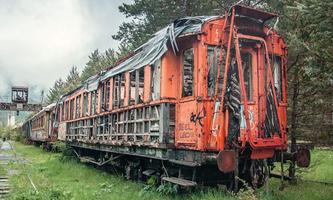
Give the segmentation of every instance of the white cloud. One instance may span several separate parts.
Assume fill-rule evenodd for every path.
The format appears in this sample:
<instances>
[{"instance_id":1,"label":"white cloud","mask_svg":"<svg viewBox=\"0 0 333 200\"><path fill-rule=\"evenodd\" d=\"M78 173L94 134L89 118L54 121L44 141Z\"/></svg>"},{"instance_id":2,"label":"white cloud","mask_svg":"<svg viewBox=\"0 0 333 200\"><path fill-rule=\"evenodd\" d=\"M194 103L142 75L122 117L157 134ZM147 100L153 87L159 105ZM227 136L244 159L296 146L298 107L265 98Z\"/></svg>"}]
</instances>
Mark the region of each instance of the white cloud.
<instances>
[{"instance_id":1,"label":"white cloud","mask_svg":"<svg viewBox=\"0 0 333 200\"><path fill-rule=\"evenodd\" d=\"M52 85L57 78L66 76L71 66L75 65L82 69L88 58L88 55L95 49L117 48L118 43L111 38L111 35L116 33L118 26L126 19L118 12L118 6L125 1L117 1L99 0L99 1L87 0L0 0L0 96L8 93L10 85L25 85L42 89L46 89Z\"/></svg>"}]
</instances>

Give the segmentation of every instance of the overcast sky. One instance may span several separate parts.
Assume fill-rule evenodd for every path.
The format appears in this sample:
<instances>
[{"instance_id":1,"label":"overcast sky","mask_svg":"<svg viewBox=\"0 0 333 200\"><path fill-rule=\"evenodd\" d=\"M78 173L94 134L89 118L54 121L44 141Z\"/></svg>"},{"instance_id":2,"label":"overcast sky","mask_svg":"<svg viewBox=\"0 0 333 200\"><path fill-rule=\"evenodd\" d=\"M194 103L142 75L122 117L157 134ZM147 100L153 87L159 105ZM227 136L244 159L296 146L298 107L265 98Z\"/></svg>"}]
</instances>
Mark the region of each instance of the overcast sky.
<instances>
[{"instance_id":1,"label":"overcast sky","mask_svg":"<svg viewBox=\"0 0 333 200\"><path fill-rule=\"evenodd\" d=\"M133 0L0 0L0 101L10 95L10 86L17 85L28 86L37 93L44 89L46 93L49 87L53 85L54 81L60 77L64 78L72 66L76 65L81 71L88 59L88 55L95 49L104 50L108 48L117 48L118 42L112 39L111 35L116 33L120 24L126 19L118 10L118 6L125 2L129 3Z\"/></svg>"}]
</instances>

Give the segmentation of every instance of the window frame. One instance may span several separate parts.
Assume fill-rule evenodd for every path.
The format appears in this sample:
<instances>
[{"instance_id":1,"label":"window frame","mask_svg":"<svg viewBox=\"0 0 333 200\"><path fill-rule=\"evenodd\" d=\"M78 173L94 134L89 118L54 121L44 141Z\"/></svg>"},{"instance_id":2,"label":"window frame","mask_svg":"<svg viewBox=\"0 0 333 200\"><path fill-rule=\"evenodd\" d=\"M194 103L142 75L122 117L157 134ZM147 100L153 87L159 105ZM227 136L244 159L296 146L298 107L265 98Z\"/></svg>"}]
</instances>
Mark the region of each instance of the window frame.
<instances>
[{"instance_id":1,"label":"window frame","mask_svg":"<svg viewBox=\"0 0 333 200\"><path fill-rule=\"evenodd\" d=\"M182 51L182 55L181 70L181 85L180 96L182 99L185 98L191 98L195 97L196 93L195 90L196 70L196 68L195 49L192 45L191 47L187 48ZM192 93L193 94L184 96L184 77L184 70L185 56L185 52L191 50L192 50L193 55L193 59L192 76Z\"/></svg>"}]
</instances>

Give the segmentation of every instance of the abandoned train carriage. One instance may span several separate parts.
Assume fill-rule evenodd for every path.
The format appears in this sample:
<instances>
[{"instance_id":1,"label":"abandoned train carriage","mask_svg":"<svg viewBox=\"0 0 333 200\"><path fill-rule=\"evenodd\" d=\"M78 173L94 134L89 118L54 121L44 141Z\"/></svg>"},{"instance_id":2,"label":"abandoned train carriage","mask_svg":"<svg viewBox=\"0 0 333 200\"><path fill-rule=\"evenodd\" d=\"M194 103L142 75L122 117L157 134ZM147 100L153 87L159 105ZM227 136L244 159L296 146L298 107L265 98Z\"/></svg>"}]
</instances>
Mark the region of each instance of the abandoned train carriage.
<instances>
[{"instance_id":1,"label":"abandoned train carriage","mask_svg":"<svg viewBox=\"0 0 333 200\"><path fill-rule=\"evenodd\" d=\"M45 107L39 112L34 115L25 122L22 127L23 133L26 138L31 142L38 144L42 144L46 146L48 146L53 142L57 141L58 138L57 133L57 129L54 123L56 123L56 104L54 103Z\"/></svg>"},{"instance_id":2,"label":"abandoned train carriage","mask_svg":"<svg viewBox=\"0 0 333 200\"><path fill-rule=\"evenodd\" d=\"M230 12L223 16L211 17L191 17L177 20L164 29L156 33L153 38L136 50L135 54L113 68L92 77L80 87L62 97L59 116L59 137L64 138L75 150L79 156L101 165L111 161L123 167L127 177L138 178L155 174L160 176L163 180L183 185L194 185L199 182L232 182L235 176L239 176L255 184L265 179L259 177L266 175L267 164L271 165L276 152L287 151L286 120L286 71L287 51L283 38L273 29L265 25L267 21L276 17L276 15L238 5L233 7Z\"/></svg>"}]
</instances>

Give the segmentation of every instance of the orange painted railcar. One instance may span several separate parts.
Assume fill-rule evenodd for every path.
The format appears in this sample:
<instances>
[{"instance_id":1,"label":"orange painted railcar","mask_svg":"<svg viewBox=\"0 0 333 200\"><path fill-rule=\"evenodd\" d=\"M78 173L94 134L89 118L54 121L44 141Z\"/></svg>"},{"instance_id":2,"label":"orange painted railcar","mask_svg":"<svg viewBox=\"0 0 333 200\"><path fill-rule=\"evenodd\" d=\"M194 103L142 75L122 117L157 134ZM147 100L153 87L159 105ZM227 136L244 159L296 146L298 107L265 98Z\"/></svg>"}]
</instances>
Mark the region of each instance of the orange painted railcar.
<instances>
[{"instance_id":1,"label":"orange painted railcar","mask_svg":"<svg viewBox=\"0 0 333 200\"><path fill-rule=\"evenodd\" d=\"M277 15L237 5L223 16L188 18L178 20L159 32L125 61L110 69L89 79L80 87L62 97L59 116L59 137L66 140L77 152L78 156L90 156L102 164L106 159L121 160L128 177L140 174L153 175L147 172L152 170L161 175L168 175L162 180L179 183L180 180L190 185L198 181L212 181L223 182L224 176L230 173L244 177L255 174L259 170L249 171L255 168L267 168L267 161L287 150L286 117L287 100L286 91L286 75L287 49L283 39L273 28L266 26L265 22L276 17ZM223 172L213 171L218 168ZM239 173L240 168L246 169ZM183 168L190 169L184 172ZM259 176L268 175L263 173ZM198 176L196 170L200 172Z\"/></svg>"}]
</instances>

